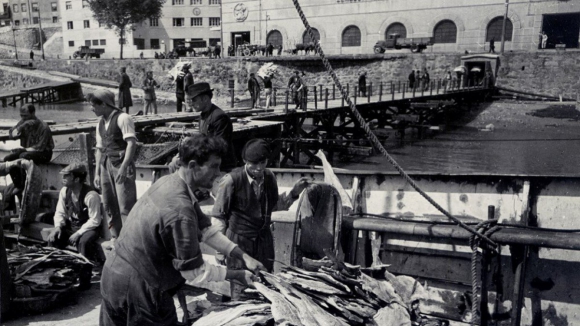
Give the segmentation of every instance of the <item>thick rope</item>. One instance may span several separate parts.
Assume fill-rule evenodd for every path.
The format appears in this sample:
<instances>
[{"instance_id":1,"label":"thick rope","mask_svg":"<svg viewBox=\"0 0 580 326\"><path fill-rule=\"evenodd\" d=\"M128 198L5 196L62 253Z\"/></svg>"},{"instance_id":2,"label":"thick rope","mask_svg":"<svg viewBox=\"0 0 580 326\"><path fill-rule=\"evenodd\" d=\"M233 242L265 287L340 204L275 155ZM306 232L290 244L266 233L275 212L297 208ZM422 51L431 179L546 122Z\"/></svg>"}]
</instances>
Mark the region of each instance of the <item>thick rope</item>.
<instances>
[{"instance_id":1,"label":"thick rope","mask_svg":"<svg viewBox=\"0 0 580 326\"><path fill-rule=\"evenodd\" d=\"M480 273L478 273L478 268L480 265L481 255L479 251L480 243L482 238L472 235L469 240L469 243L472 250L471 263L472 292L471 325L481 325L481 313L480 309L481 295ZM489 236L501 228L497 225L497 220L488 220L481 222L476 226L476 230L483 233L485 236ZM489 245L487 249L493 250Z\"/></svg>"},{"instance_id":2,"label":"thick rope","mask_svg":"<svg viewBox=\"0 0 580 326\"><path fill-rule=\"evenodd\" d=\"M323 64L339 90L343 98L348 104L351 111L356 120L364 130L367 137L375 149L379 151L410 185L432 205L447 217L472 234L485 240L490 245L495 248L497 245L494 241L464 223L452 215L436 202L418 186L415 182L390 155L383 146L359 112L348 96L320 46L320 42L316 41L315 46L317 52L321 58ZM317 40L302 10L298 0L292 0L301 19L308 32L311 39Z\"/></svg>"}]
</instances>

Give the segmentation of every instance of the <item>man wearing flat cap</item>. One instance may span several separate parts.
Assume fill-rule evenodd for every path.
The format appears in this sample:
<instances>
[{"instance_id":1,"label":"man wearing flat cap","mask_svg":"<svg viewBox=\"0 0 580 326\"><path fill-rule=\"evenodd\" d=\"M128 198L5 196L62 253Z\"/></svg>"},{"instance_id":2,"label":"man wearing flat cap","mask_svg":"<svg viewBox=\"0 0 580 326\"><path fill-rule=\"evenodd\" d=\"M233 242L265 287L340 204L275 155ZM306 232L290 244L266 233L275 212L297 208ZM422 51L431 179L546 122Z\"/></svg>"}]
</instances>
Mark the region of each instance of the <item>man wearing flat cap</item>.
<instances>
[{"instance_id":1,"label":"man wearing flat cap","mask_svg":"<svg viewBox=\"0 0 580 326\"><path fill-rule=\"evenodd\" d=\"M233 126L229 117L226 113L212 102L213 90L207 82L201 82L189 86L186 91L186 103L196 111L200 113L199 130L203 135L219 137L223 139L228 145L227 152L223 158L222 166L222 170L229 170L237 166L237 160L234 153L232 141L233 130Z\"/></svg>"},{"instance_id":2,"label":"man wearing flat cap","mask_svg":"<svg viewBox=\"0 0 580 326\"><path fill-rule=\"evenodd\" d=\"M90 259L94 259L95 240L99 237L98 230L102 218L100 209L101 205L101 200L99 195L92 187L85 183L87 174L87 169L85 165L81 163L72 163L60 171L63 187L60 192L58 201L54 217L54 228L51 232L48 238L49 245L60 248L64 248L69 244L77 247L77 250L84 256Z\"/></svg>"},{"instance_id":3,"label":"man wearing flat cap","mask_svg":"<svg viewBox=\"0 0 580 326\"><path fill-rule=\"evenodd\" d=\"M220 227L227 237L235 243L244 251L262 263L270 273L273 269L274 249L272 234L270 227L272 211L287 210L309 184L309 179L301 178L293 187L289 193L279 194L275 175L266 167L272 153L269 144L261 139L254 139L247 142L241 154L246 165L238 168L221 178L212 213L216 218L212 221L216 226ZM243 269L242 261L228 257L227 262L228 269ZM244 287L231 283L232 300L238 299ZM217 255L218 261L223 258Z\"/></svg>"},{"instance_id":4,"label":"man wearing flat cap","mask_svg":"<svg viewBox=\"0 0 580 326\"><path fill-rule=\"evenodd\" d=\"M126 219L136 201L135 167L134 158L136 147L136 139L134 123L132 118L115 106L114 95L110 90L98 90L87 95L95 114L100 117L96 132L96 164L94 185L102 190L103 203L109 217L109 228L113 238L117 238Z\"/></svg>"}]
</instances>

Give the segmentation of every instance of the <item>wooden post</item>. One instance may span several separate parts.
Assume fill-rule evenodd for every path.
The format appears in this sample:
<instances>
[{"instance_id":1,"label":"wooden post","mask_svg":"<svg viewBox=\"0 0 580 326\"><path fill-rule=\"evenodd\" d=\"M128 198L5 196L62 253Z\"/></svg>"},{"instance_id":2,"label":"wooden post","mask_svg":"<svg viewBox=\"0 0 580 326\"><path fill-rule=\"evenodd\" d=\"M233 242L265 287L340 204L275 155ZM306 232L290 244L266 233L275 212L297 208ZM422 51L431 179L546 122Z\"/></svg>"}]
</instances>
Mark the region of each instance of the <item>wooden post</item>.
<instances>
[{"instance_id":1,"label":"wooden post","mask_svg":"<svg viewBox=\"0 0 580 326\"><path fill-rule=\"evenodd\" d=\"M425 85L421 85L421 96L424 96L424 88L425 90L424 86Z\"/></svg>"},{"instance_id":2,"label":"wooden post","mask_svg":"<svg viewBox=\"0 0 580 326\"><path fill-rule=\"evenodd\" d=\"M289 91L287 90L286 89L285 96L286 94L285 107L285 113L288 114L289 95Z\"/></svg>"},{"instance_id":3,"label":"wooden post","mask_svg":"<svg viewBox=\"0 0 580 326\"><path fill-rule=\"evenodd\" d=\"M318 98L316 86L313 86L314 100L314 107L316 111L317 109L317 102Z\"/></svg>"},{"instance_id":4,"label":"wooden post","mask_svg":"<svg viewBox=\"0 0 580 326\"><path fill-rule=\"evenodd\" d=\"M307 111L308 97L308 88L306 87L304 87L303 90L304 93L302 99L302 109L303 111Z\"/></svg>"},{"instance_id":5,"label":"wooden post","mask_svg":"<svg viewBox=\"0 0 580 326\"><path fill-rule=\"evenodd\" d=\"M406 92L405 87L403 87L402 96L403 100L405 97L405 90ZM400 83L399 81L399 85L400 87Z\"/></svg>"},{"instance_id":6,"label":"wooden post","mask_svg":"<svg viewBox=\"0 0 580 326\"><path fill-rule=\"evenodd\" d=\"M336 96L335 92L336 88L334 82L332 85L333 89L332 87L332 99L335 100L335 94Z\"/></svg>"},{"instance_id":7,"label":"wooden post","mask_svg":"<svg viewBox=\"0 0 580 326\"><path fill-rule=\"evenodd\" d=\"M400 94L401 90L401 82L399 79L398 84L398 91Z\"/></svg>"},{"instance_id":8,"label":"wooden post","mask_svg":"<svg viewBox=\"0 0 580 326\"><path fill-rule=\"evenodd\" d=\"M323 91L322 84L320 84L319 87L319 98L322 99L323 97Z\"/></svg>"},{"instance_id":9,"label":"wooden post","mask_svg":"<svg viewBox=\"0 0 580 326\"><path fill-rule=\"evenodd\" d=\"M441 80L438 80L437 83L437 94L439 94L439 92L441 84Z\"/></svg>"},{"instance_id":10,"label":"wooden post","mask_svg":"<svg viewBox=\"0 0 580 326\"><path fill-rule=\"evenodd\" d=\"M481 268L481 292L479 312L480 312L480 325L488 325L488 315L489 317L488 308L488 278L490 266L491 258L491 254L490 250L485 249L482 253ZM488 220L493 220L495 217L495 206L491 205L488 208Z\"/></svg>"},{"instance_id":11,"label":"wooden post","mask_svg":"<svg viewBox=\"0 0 580 326\"><path fill-rule=\"evenodd\" d=\"M234 89L230 89L231 103L231 108L234 108Z\"/></svg>"},{"instance_id":12,"label":"wooden post","mask_svg":"<svg viewBox=\"0 0 580 326\"><path fill-rule=\"evenodd\" d=\"M328 109L328 104L329 92L328 88L325 88L325 109Z\"/></svg>"},{"instance_id":13,"label":"wooden post","mask_svg":"<svg viewBox=\"0 0 580 326\"><path fill-rule=\"evenodd\" d=\"M430 95L433 95L433 81L430 81L429 87L430 89Z\"/></svg>"},{"instance_id":14,"label":"wooden post","mask_svg":"<svg viewBox=\"0 0 580 326\"><path fill-rule=\"evenodd\" d=\"M521 322L521 312L523 305L524 290L526 274L526 270L529 251L529 246L524 246L521 259L516 265L514 277L514 290L512 299L511 326L518 326ZM522 205L522 212L521 221L522 225L529 225L529 218L530 208L529 204L531 200L530 195L530 182L525 180L522 192L522 196L523 200Z\"/></svg>"},{"instance_id":15,"label":"wooden post","mask_svg":"<svg viewBox=\"0 0 580 326\"><path fill-rule=\"evenodd\" d=\"M379 102L383 101L382 100L383 84L381 80L379 87Z\"/></svg>"},{"instance_id":16,"label":"wooden post","mask_svg":"<svg viewBox=\"0 0 580 326\"><path fill-rule=\"evenodd\" d=\"M276 106L276 98L277 90L278 89L274 88L272 90L271 102L271 106Z\"/></svg>"},{"instance_id":17,"label":"wooden post","mask_svg":"<svg viewBox=\"0 0 580 326\"><path fill-rule=\"evenodd\" d=\"M346 89L347 98L348 97L350 97L350 86L347 82Z\"/></svg>"},{"instance_id":18,"label":"wooden post","mask_svg":"<svg viewBox=\"0 0 580 326\"><path fill-rule=\"evenodd\" d=\"M372 83L373 82L369 83L369 88L367 93L368 101L370 104L370 100L372 93Z\"/></svg>"},{"instance_id":19,"label":"wooden post","mask_svg":"<svg viewBox=\"0 0 580 326\"><path fill-rule=\"evenodd\" d=\"M94 180L95 174L95 158L92 145L93 143L91 134L87 133L80 133L78 137L79 141L80 152L81 158L81 162L85 163L87 167L88 171L87 177L90 183Z\"/></svg>"},{"instance_id":20,"label":"wooden post","mask_svg":"<svg viewBox=\"0 0 580 326\"><path fill-rule=\"evenodd\" d=\"M412 90L412 94L413 98L415 98L416 88L417 87L413 87Z\"/></svg>"},{"instance_id":21,"label":"wooden post","mask_svg":"<svg viewBox=\"0 0 580 326\"><path fill-rule=\"evenodd\" d=\"M391 81L391 95L393 101L395 98L395 88L393 83Z\"/></svg>"},{"instance_id":22,"label":"wooden post","mask_svg":"<svg viewBox=\"0 0 580 326\"><path fill-rule=\"evenodd\" d=\"M354 88L354 103L356 106L357 102L358 88L356 85Z\"/></svg>"}]
</instances>

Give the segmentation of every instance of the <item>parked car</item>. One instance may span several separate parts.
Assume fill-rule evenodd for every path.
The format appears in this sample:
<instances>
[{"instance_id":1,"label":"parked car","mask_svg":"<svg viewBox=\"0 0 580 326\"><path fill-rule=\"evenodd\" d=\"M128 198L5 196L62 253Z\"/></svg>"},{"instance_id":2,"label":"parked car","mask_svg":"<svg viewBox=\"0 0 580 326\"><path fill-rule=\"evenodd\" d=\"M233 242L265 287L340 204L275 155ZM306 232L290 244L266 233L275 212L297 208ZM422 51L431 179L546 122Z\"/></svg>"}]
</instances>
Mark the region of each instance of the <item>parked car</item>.
<instances>
[{"instance_id":1,"label":"parked car","mask_svg":"<svg viewBox=\"0 0 580 326\"><path fill-rule=\"evenodd\" d=\"M81 59L88 55L91 58L100 58L101 54L105 53L105 49L93 49L88 46L81 46L77 52L76 50L73 54L73 58L77 58L80 57Z\"/></svg>"},{"instance_id":2,"label":"parked car","mask_svg":"<svg viewBox=\"0 0 580 326\"><path fill-rule=\"evenodd\" d=\"M420 52L427 48L427 46L432 45L432 37L416 38L401 38L399 34L390 34L387 40L382 40L377 42L374 46L374 53L384 53L388 49L396 49L409 48L413 53Z\"/></svg>"}]
</instances>

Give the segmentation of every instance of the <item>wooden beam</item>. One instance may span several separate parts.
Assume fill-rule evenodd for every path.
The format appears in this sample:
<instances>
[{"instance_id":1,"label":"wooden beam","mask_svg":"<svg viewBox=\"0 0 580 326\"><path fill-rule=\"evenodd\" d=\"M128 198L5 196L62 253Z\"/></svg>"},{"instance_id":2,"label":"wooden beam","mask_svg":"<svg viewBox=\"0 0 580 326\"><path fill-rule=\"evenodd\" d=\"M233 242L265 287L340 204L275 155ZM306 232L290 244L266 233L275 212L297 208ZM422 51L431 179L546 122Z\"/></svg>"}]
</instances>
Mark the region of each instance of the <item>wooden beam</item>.
<instances>
[{"instance_id":1,"label":"wooden beam","mask_svg":"<svg viewBox=\"0 0 580 326\"><path fill-rule=\"evenodd\" d=\"M524 302L523 301L525 280L527 260L529 251L529 246L524 246L523 251L522 258L517 265L515 269L514 284L514 290L512 298L511 325L514 326L519 326L521 322L521 314ZM530 199L530 182L525 180L522 195L523 197L521 223L524 225L529 225Z\"/></svg>"}]
</instances>

